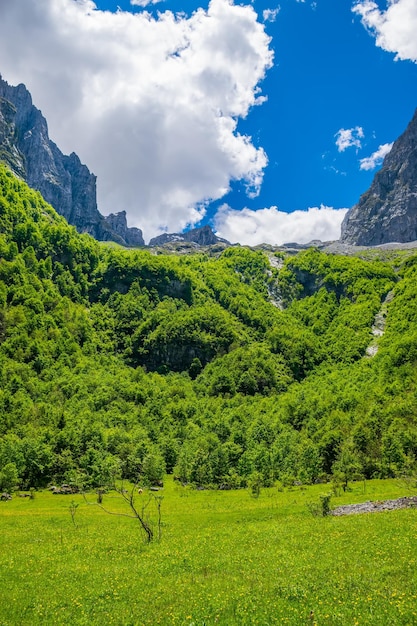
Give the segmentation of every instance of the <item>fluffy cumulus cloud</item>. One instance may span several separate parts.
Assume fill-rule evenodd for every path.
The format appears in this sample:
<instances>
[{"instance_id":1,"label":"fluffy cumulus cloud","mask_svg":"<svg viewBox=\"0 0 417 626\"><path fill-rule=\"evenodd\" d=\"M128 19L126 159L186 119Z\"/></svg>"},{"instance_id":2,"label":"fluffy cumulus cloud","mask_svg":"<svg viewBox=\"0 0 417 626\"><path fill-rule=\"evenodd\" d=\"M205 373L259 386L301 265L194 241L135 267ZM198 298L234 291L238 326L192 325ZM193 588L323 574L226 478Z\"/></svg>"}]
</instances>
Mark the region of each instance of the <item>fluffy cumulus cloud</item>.
<instances>
[{"instance_id":1,"label":"fluffy cumulus cloud","mask_svg":"<svg viewBox=\"0 0 417 626\"><path fill-rule=\"evenodd\" d=\"M373 170L382 163L385 157L392 149L393 143L385 143L387 144L380 145L378 149L368 157L360 159L360 170Z\"/></svg>"},{"instance_id":2,"label":"fluffy cumulus cloud","mask_svg":"<svg viewBox=\"0 0 417 626\"><path fill-rule=\"evenodd\" d=\"M201 220L207 201L220 198L227 192L231 180L244 180L252 196L259 190L267 158L262 148L255 147L251 138L238 132L237 121L246 116L252 106L263 103L258 85L273 62L270 41L252 6L235 5L227 0L211 0L207 10L199 9L189 17L164 12L155 17L145 11L137 13L100 11L91 0L9 0L0 2L0 71L10 84L24 82L32 93L34 101L48 119L51 137L64 152L75 151L98 177L99 208L104 214L126 209L130 225L141 226L148 238L164 230L177 230Z\"/></svg>"},{"instance_id":3,"label":"fluffy cumulus cloud","mask_svg":"<svg viewBox=\"0 0 417 626\"><path fill-rule=\"evenodd\" d=\"M329 241L340 239L341 223L348 209L335 209L325 206L310 208L306 211L299 210L289 213L279 211L277 207L266 208L255 211L247 209L240 211L235 210L224 204L218 212L216 218L216 231L218 235L234 243L238 242L248 245L257 245L263 243L268 243L274 245L281 245L288 242L307 243L313 240Z\"/></svg>"},{"instance_id":4,"label":"fluffy cumulus cloud","mask_svg":"<svg viewBox=\"0 0 417 626\"><path fill-rule=\"evenodd\" d=\"M350 129L340 129L335 135L337 148L340 153L351 147L355 147L359 149L362 147L361 141L364 137L363 127L357 126Z\"/></svg>"},{"instance_id":5,"label":"fluffy cumulus cloud","mask_svg":"<svg viewBox=\"0 0 417 626\"><path fill-rule=\"evenodd\" d=\"M376 37L376 44L383 49L396 54L396 59L417 62L417 4L416 0L387 0L387 7L385 11L381 10L377 4L370 0L359 0L354 6L352 10L361 17L362 22L367 29Z\"/></svg>"}]
</instances>

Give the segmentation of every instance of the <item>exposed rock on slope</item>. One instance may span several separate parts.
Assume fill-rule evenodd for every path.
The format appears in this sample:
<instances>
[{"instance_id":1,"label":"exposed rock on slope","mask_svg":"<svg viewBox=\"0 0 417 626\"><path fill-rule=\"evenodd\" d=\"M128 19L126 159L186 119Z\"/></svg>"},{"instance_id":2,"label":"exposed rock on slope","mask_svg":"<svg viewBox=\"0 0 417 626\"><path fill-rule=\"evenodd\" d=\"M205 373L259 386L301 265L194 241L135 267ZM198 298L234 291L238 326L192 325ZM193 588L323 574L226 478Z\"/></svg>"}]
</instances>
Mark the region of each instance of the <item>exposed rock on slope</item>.
<instances>
[{"instance_id":1,"label":"exposed rock on slope","mask_svg":"<svg viewBox=\"0 0 417 626\"><path fill-rule=\"evenodd\" d=\"M392 300L394 296L394 291L390 290L383 301L380 309L374 318L374 322L372 326L372 331L373 339L366 349L366 354L368 357L372 357L376 355L379 348L378 343L378 339L384 335L386 323L386 319L388 311L388 305Z\"/></svg>"},{"instance_id":2,"label":"exposed rock on slope","mask_svg":"<svg viewBox=\"0 0 417 626\"><path fill-rule=\"evenodd\" d=\"M230 244L226 240L216 236L209 225L198 228L196 228L184 233L173 233L171 234L165 233L150 240L149 246L159 246L174 242L192 242L200 246L214 245L218 243Z\"/></svg>"},{"instance_id":3,"label":"exposed rock on slope","mask_svg":"<svg viewBox=\"0 0 417 626\"><path fill-rule=\"evenodd\" d=\"M33 105L31 95L23 84L13 87L0 77L0 160L6 163L14 173L25 180L29 186L39 191L47 202L51 204L59 214L63 215L80 232L87 232L99 240L108 241L115 241L123 245L144 245L141 229L127 227L125 211L105 217L97 210L96 191L96 178L74 153L68 156L64 155L55 144L49 139L47 123L41 112Z\"/></svg>"},{"instance_id":4,"label":"exposed rock on slope","mask_svg":"<svg viewBox=\"0 0 417 626\"><path fill-rule=\"evenodd\" d=\"M417 109L413 118L406 130L394 144L391 151L385 158L382 169L376 174L369 191L362 195L358 203L347 214L342 224L341 242L350 244L370 246L393 242L408 242L417 240Z\"/></svg>"}]
</instances>

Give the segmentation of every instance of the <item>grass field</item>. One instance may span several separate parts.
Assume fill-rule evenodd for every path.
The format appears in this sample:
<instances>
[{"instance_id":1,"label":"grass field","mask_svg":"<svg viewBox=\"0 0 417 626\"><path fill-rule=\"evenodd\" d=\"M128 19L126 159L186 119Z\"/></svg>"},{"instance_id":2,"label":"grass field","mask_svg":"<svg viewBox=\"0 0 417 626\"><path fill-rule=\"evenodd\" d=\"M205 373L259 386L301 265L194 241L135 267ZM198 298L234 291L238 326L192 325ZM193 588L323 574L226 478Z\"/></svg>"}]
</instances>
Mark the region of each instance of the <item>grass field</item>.
<instances>
[{"instance_id":1,"label":"grass field","mask_svg":"<svg viewBox=\"0 0 417 626\"><path fill-rule=\"evenodd\" d=\"M257 499L247 491L194 491L178 486L168 479L162 492L162 538L150 544L145 543L136 520L106 514L96 507L87 505L81 496L52 495L48 492L37 493L34 500L15 498L10 502L0 502L0 625L88 624L151 625L253 625L287 624L348 625L365 624L401 626L417 624L417 513L415 509L341 517L313 517L305 503L316 500L327 488L322 485L279 492L276 488L263 489ZM353 485L352 491L332 500L332 506L367 500L382 500L408 494L394 481L371 481ZM115 494L105 494L104 503L115 511L121 504ZM78 504L73 524L69 510L72 500Z\"/></svg>"}]
</instances>

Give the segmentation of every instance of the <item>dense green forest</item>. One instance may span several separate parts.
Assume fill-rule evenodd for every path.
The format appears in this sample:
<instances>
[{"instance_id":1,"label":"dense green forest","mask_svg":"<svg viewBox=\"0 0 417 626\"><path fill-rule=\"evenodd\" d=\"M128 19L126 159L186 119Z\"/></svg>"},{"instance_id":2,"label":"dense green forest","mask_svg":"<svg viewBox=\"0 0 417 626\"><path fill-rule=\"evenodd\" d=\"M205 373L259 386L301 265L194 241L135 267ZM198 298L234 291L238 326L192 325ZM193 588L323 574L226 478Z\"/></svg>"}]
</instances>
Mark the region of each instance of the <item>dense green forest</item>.
<instances>
[{"instance_id":1,"label":"dense green forest","mask_svg":"<svg viewBox=\"0 0 417 626\"><path fill-rule=\"evenodd\" d=\"M365 258L325 254L313 248L295 255L230 246L221 253L176 255L108 247L76 232L37 194L0 165L0 489L38 487L65 482L94 487L107 484L115 475L149 484L159 482L167 471L185 483L210 487L237 488L256 482L270 486L274 481L310 483L330 478L389 477L412 469L417 450L417 253L370 254ZM385 332L376 339L371 330L376 316L386 318ZM374 342L374 352L366 350Z\"/></svg>"}]
</instances>

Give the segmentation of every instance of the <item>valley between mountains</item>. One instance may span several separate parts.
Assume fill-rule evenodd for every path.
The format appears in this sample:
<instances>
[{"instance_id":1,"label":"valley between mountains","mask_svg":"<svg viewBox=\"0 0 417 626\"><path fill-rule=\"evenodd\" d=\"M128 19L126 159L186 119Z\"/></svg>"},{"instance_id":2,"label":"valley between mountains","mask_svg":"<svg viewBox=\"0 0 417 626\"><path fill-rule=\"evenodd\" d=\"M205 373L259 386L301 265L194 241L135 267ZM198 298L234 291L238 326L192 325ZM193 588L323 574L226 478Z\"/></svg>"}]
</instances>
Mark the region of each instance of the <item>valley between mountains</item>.
<instances>
[{"instance_id":1,"label":"valley between mountains","mask_svg":"<svg viewBox=\"0 0 417 626\"><path fill-rule=\"evenodd\" d=\"M128 229L124 211L104 218L96 207L95 178L74 154L65 157L47 136L47 125L24 86L12 87L0 80L0 493L0 574L2 589L0 624L187 624L192 625L303 624L416 624L416 573L417 379L416 118L391 150L371 189L347 215L340 241L247 248L218 238L208 225L185 233L166 234L145 246L140 229Z\"/></svg>"}]
</instances>

